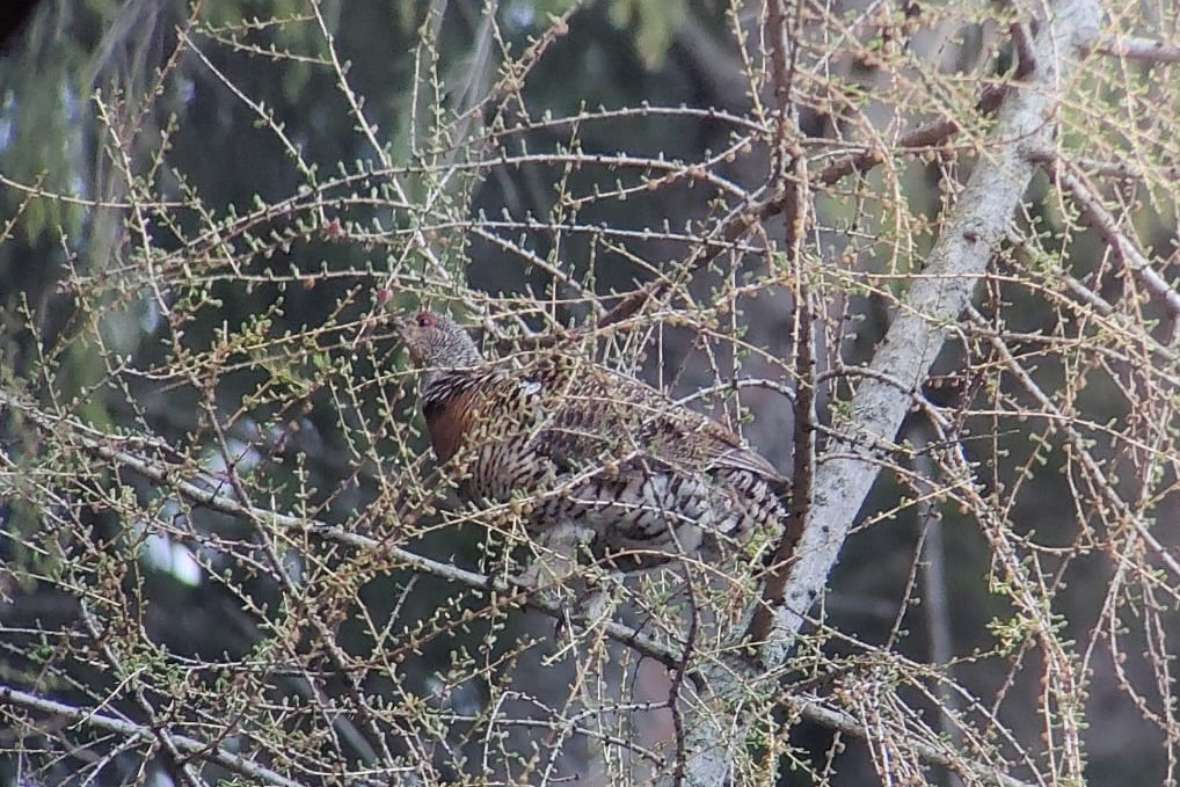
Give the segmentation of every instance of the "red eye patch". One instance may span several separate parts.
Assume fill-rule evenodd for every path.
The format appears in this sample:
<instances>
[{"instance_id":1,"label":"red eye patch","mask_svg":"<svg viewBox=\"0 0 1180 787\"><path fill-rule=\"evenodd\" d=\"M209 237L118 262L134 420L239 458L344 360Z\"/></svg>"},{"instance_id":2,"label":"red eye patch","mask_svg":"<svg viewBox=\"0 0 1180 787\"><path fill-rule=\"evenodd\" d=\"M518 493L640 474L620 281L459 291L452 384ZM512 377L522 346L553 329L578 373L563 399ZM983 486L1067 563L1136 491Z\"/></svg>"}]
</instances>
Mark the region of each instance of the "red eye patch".
<instances>
[{"instance_id":1,"label":"red eye patch","mask_svg":"<svg viewBox=\"0 0 1180 787\"><path fill-rule=\"evenodd\" d=\"M416 322L418 326L423 328L432 327L437 324L435 316L432 313L423 311L416 316Z\"/></svg>"}]
</instances>

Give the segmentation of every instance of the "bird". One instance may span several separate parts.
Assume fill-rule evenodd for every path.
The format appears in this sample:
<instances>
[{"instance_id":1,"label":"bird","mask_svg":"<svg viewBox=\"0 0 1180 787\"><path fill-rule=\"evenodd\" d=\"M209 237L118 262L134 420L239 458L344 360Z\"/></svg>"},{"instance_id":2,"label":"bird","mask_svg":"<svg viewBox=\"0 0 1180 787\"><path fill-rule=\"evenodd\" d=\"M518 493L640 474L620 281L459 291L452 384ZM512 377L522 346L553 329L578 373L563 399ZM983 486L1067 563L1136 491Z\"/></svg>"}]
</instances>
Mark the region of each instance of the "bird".
<instances>
[{"instance_id":1,"label":"bird","mask_svg":"<svg viewBox=\"0 0 1180 787\"><path fill-rule=\"evenodd\" d=\"M570 352L552 349L523 353L504 360L485 360L470 334L450 317L430 311L394 317L395 331L421 375L418 399L437 462L455 471L461 496L477 504L506 503L521 514L529 531L539 533L572 526L595 558L620 571L643 569L697 553L742 550L758 539L764 544L780 530L786 515L786 482L771 463L719 422L677 403L648 384Z\"/></svg>"}]
</instances>

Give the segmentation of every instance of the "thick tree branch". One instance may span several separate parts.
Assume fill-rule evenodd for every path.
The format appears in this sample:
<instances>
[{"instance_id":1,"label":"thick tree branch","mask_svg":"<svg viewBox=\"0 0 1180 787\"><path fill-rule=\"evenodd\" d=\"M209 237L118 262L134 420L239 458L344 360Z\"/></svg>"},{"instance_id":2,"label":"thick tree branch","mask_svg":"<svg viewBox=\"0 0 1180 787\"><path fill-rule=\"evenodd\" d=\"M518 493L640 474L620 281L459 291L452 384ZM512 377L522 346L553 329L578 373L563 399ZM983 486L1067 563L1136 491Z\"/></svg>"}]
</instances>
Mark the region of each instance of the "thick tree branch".
<instances>
[{"instance_id":1,"label":"thick tree branch","mask_svg":"<svg viewBox=\"0 0 1180 787\"><path fill-rule=\"evenodd\" d=\"M815 478L814 497L787 581L783 605L774 610L774 624L762 649L760 667L736 660L722 669L706 669L710 707L739 703L767 673L776 670L789 654L808 611L820 593L880 469L866 447L893 440L912 404L909 392L919 388L961 313L969 305L975 286L1006 230L1036 168L1030 155L1052 137L1061 84L1067 84L1078 54L1097 33L1102 15L1095 0L1061 0L1029 46L1033 67L1023 84L1006 91L995 126L967 184L928 259L924 275L914 279L881 346L868 367L873 374L861 382L852 398L850 431L860 438L846 445L832 445ZM735 720L729 738L699 746L690 759L687 784L702 786L724 784L732 775L733 749L743 746L749 719ZM883 380L883 375L902 382L902 388Z\"/></svg>"},{"instance_id":2,"label":"thick tree branch","mask_svg":"<svg viewBox=\"0 0 1180 787\"><path fill-rule=\"evenodd\" d=\"M948 218L921 277L915 279L869 368L892 375L914 389L921 385L957 319L970 302L976 284L1005 233L1036 166L1030 155L1052 136L1060 84L1067 84L1079 52L1098 31L1101 12L1095 0L1064 0L1056 5L1032 44L1037 64L1027 88L1012 89L1005 99L997 123L952 214ZM877 476L877 465L854 457L867 452L858 444L830 448L845 455L824 463L817 475L811 525L803 535L789 581L785 607L777 615L780 627L774 652L767 654L769 664L781 663L792 645L806 612L822 590L850 528ZM893 386L869 377L859 385L851 403L851 426L870 444L894 438L911 405L909 395Z\"/></svg>"}]
</instances>

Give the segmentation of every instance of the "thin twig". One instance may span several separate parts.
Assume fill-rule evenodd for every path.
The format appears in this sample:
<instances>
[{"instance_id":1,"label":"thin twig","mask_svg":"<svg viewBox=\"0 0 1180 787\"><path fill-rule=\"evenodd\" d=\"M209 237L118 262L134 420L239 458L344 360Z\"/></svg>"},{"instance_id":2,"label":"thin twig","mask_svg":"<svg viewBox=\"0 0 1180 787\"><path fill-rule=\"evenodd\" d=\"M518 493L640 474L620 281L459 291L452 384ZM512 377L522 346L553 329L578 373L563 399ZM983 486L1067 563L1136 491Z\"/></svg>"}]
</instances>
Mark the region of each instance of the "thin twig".
<instances>
[{"instance_id":1,"label":"thin twig","mask_svg":"<svg viewBox=\"0 0 1180 787\"><path fill-rule=\"evenodd\" d=\"M1086 216L1113 250L1123 266L1133 274L1152 295L1162 301L1172 318L1174 325L1180 321L1180 294L1155 269L1151 262L1125 234L1119 226L1119 222L1104 206L1101 200L1085 181L1083 176L1074 172L1072 167L1059 156L1043 151L1036 151L1035 159L1044 165L1051 177L1069 192ZM1169 343L1176 340L1175 329Z\"/></svg>"},{"instance_id":2,"label":"thin twig","mask_svg":"<svg viewBox=\"0 0 1180 787\"><path fill-rule=\"evenodd\" d=\"M0 705L18 706L33 711L50 714L69 719L74 723L132 738L148 741L157 735L151 728L103 714L93 709L79 708L32 694L7 686L0 685ZM304 783L289 779L240 755L229 752L220 747L210 748L207 743L183 735L171 734L172 743L178 750L217 764L234 773L277 787L307 787Z\"/></svg>"},{"instance_id":3,"label":"thin twig","mask_svg":"<svg viewBox=\"0 0 1180 787\"><path fill-rule=\"evenodd\" d=\"M747 633L748 640L756 646L769 641L775 618L772 611L782 604L791 562L807 521L812 499L815 468L815 428L816 358L814 328L814 304L804 264L803 244L811 214L807 162L797 149L786 164L781 176L784 192L786 261L793 273L791 283L795 301L794 348L796 391L793 443L794 468L788 514L782 534L774 550L762 595L762 603L756 608ZM771 58L776 97L789 102L791 78L785 50L798 30L789 28L782 0L769 4L768 25L774 32L775 49ZM784 122L797 115L789 104L781 104L778 111ZM799 136L797 124L792 123L788 133Z\"/></svg>"}]
</instances>

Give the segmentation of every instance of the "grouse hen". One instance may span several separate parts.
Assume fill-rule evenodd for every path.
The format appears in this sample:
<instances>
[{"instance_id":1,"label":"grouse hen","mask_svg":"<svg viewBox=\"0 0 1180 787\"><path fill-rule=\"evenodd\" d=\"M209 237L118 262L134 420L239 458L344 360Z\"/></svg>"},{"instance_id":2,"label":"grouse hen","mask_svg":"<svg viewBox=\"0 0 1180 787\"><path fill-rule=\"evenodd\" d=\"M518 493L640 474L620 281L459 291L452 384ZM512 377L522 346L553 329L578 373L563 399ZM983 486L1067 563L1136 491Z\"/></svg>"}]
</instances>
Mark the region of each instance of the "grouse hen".
<instances>
[{"instance_id":1,"label":"grouse hen","mask_svg":"<svg viewBox=\"0 0 1180 787\"><path fill-rule=\"evenodd\" d=\"M420 399L436 458L458 472L461 493L472 500L512 503L535 533L564 524L592 534L594 552L622 570L652 566L704 547L742 546L757 532L773 533L786 515L779 497L785 481L765 458L743 446L737 436L713 420L677 404L653 388L595 363L553 351L522 355L516 364L485 361L470 336L448 317L425 311L394 321L413 363L424 371Z\"/></svg>"}]
</instances>

